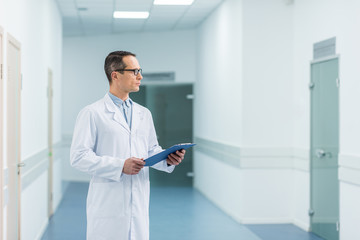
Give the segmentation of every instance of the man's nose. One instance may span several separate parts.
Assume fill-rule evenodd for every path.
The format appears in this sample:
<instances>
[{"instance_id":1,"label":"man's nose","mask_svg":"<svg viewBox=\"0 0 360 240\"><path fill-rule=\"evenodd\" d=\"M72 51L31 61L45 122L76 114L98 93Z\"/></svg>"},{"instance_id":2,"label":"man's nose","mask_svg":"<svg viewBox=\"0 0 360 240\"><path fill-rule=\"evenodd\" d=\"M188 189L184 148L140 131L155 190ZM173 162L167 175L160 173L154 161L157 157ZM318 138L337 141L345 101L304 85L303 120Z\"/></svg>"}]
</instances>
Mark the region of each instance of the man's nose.
<instances>
[{"instance_id":1,"label":"man's nose","mask_svg":"<svg viewBox=\"0 0 360 240\"><path fill-rule=\"evenodd\" d=\"M137 76L138 81L139 80L142 80L143 78L142 74L141 73L140 71Z\"/></svg>"}]
</instances>

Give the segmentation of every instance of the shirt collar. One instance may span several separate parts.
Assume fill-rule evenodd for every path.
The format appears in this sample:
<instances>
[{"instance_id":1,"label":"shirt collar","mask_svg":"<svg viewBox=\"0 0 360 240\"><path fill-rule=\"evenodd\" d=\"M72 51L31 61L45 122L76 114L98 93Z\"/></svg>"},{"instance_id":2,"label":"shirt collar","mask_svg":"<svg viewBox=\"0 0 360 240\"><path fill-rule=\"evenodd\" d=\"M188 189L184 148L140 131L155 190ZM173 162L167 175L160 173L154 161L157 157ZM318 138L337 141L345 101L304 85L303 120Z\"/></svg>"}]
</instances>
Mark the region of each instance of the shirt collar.
<instances>
[{"instance_id":1,"label":"shirt collar","mask_svg":"<svg viewBox=\"0 0 360 240\"><path fill-rule=\"evenodd\" d=\"M126 106L129 107L132 105L132 100L129 98L128 98L124 101L121 99L117 97L109 92L110 93L108 93L110 97L114 103L115 105L120 106L125 102Z\"/></svg>"}]
</instances>

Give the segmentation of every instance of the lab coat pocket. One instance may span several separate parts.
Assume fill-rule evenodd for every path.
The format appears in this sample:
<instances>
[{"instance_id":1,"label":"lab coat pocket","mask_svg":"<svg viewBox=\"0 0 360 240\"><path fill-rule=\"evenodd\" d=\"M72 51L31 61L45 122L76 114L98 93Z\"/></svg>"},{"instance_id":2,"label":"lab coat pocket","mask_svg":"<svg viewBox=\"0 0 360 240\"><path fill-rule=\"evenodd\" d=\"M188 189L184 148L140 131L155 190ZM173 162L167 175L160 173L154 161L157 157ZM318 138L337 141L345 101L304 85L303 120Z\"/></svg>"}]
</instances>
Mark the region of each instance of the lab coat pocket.
<instances>
[{"instance_id":1,"label":"lab coat pocket","mask_svg":"<svg viewBox=\"0 0 360 240\"><path fill-rule=\"evenodd\" d=\"M123 183L115 182L108 182L106 183L93 183L90 189L93 192L88 195L92 197L88 202L88 209L92 212L94 216L103 218L123 216L125 214L126 194L124 191Z\"/></svg>"}]
</instances>

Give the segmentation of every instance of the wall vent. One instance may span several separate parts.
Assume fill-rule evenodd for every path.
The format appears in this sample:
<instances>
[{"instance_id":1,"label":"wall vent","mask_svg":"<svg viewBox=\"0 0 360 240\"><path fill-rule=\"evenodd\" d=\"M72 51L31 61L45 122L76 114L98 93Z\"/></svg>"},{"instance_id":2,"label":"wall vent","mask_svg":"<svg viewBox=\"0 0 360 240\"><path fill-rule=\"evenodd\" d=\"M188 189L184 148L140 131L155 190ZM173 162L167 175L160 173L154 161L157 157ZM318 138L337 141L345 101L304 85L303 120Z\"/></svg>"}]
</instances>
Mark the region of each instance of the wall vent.
<instances>
[{"instance_id":1,"label":"wall vent","mask_svg":"<svg viewBox=\"0 0 360 240\"><path fill-rule=\"evenodd\" d=\"M336 49L336 37L335 37L319 42L315 43L313 47L313 59L317 59L335 55Z\"/></svg>"}]
</instances>

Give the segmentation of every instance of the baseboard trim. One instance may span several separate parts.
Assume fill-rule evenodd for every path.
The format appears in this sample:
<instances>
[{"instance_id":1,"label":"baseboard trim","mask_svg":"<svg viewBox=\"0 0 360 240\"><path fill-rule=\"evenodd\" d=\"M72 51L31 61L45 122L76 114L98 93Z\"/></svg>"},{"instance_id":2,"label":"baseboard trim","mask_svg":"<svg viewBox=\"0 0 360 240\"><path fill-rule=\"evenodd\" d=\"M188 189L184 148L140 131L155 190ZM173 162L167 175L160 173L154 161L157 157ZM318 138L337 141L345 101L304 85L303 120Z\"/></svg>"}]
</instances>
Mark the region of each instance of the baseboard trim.
<instances>
[{"instance_id":1,"label":"baseboard trim","mask_svg":"<svg viewBox=\"0 0 360 240\"><path fill-rule=\"evenodd\" d=\"M41 240L43 235L45 232L49 223L49 221L47 218L46 220L42 225L42 227L41 227L39 232L35 238L35 240Z\"/></svg>"},{"instance_id":2,"label":"baseboard trim","mask_svg":"<svg viewBox=\"0 0 360 240\"><path fill-rule=\"evenodd\" d=\"M219 209L223 212L228 216L232 218L232 219L240 224L292 224L308 232L310 231L310 227L309 223L307 223L300 221L300 220L289 217L290 218L284 217L286 218L241 218L243 217L233 215L233 213L227 211L212 200L211 199L208 195L196 186L193 187L211 202Z\"/></svg>"},{"instance_id":3,"label":"baseboard trim","mask_svg":"<svg viewBox=\"0 0 360 240\"><path fill-rule=\"evenodd\" d=\"M292 224L307 232L311 231L310 230L310 225L296 219L286 218L277 218L279 219L273 218L275 219L246 219L242 220L241 224Z\"/></svg>"},{"instance_id":4,"label":"baseboard trim","mask_svg":"<svg viewBox=\"0 0 360 240\"><path fill-rule=\"evenodd\" d=\"M310 232L310 224L308 223L303 222L297 219L293 219L293 224L298 227L307 232Z\"/></svg>"},{"instance_id":5,"label":"baseboard trim","mask_svg":"<svg viewBox=\"0 0 360 240\"><path fill-rule=\"evenodd\" d=\"M292 224L293 222L291 218L242 218L240 222L242 224Z\"/></svg>"}]
</instances>

